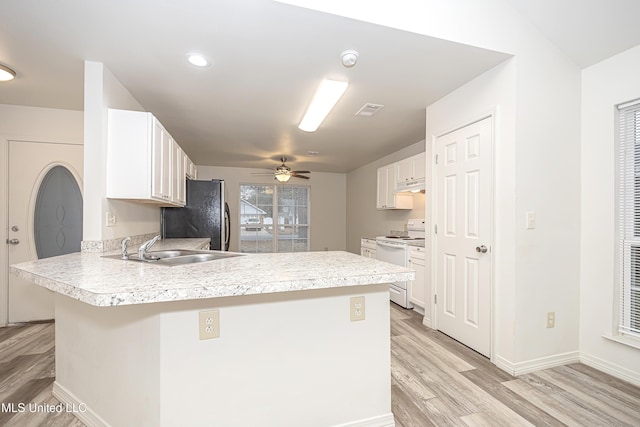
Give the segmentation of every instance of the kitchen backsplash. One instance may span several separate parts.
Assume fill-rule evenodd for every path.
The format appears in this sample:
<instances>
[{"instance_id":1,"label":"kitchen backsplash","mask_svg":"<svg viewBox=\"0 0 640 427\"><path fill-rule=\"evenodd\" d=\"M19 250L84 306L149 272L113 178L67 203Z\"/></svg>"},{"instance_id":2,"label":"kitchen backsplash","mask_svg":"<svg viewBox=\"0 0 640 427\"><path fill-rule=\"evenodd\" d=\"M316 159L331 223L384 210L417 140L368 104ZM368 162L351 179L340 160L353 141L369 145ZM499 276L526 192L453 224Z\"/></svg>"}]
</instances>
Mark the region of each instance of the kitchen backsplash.
<instances>
[{"instance_id":1,"label":"kitchen backsplash","mask_svg":"<svg viewBox=\"0 0 640 427\"><path fill-rule=\"evenodd\" d=\"M103 253L117 250L121 248L121 242L126 236L123 237L101 241L81 241L81 253ZM159 232L131 236L130 246L137 246L161 233Z\"/></svg>"}]
</instances>

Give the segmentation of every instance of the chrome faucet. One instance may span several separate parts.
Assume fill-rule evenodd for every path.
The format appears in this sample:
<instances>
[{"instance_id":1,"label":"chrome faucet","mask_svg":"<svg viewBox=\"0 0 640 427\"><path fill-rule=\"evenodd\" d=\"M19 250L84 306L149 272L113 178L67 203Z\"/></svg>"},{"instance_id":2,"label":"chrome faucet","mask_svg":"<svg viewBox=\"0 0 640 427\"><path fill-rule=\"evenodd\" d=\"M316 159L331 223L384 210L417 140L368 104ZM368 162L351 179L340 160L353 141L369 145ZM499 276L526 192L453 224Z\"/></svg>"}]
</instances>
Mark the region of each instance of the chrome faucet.
<instances>
[{"instance_id":1,"label":"chrome faucet","mask_svg":"<svg viewBox=\"0 0 640 427\"><path fill-rule=\"evenodd\" d=\"M155 243L159 240L161 236L157 235L152 239L143 243L139 248L138 251L138 257L141 261L142 260L146 259L146 255L147 253Z\"/></svg>"},{"instance_id":2,"label":"chrome faucet","mask_svg":"<svg viewBox=\"0 0 640 427\"><path fill-rule=\"evenodd\" d=\"M126 238L122 240L121 245L121 258L125 260L129 259L129 256L127 252L127 243L132 240L131 239L130 237L126 237Z\"/></svg>"}]
</instances>

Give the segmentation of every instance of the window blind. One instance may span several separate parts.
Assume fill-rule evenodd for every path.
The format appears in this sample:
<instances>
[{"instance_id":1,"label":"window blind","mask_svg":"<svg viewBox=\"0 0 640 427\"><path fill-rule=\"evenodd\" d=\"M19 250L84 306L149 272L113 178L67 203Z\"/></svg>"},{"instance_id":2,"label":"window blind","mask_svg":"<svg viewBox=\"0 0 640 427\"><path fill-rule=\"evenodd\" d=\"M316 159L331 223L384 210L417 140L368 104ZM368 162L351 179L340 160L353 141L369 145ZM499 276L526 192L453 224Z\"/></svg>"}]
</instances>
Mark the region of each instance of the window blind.
<instances>
[{"instance_id":1,"label":"window blind","mask_svg":"<svg viewBox=\"0 0 640 427\"><path fill-rule=\"evenodd\" d=\"M619 186L618 193L619 207L619 246L620 274L618 291L619 295L619 333L640 337L640 100L634 103L629 103L619 107Z\"/></svg>"}]
</instances>

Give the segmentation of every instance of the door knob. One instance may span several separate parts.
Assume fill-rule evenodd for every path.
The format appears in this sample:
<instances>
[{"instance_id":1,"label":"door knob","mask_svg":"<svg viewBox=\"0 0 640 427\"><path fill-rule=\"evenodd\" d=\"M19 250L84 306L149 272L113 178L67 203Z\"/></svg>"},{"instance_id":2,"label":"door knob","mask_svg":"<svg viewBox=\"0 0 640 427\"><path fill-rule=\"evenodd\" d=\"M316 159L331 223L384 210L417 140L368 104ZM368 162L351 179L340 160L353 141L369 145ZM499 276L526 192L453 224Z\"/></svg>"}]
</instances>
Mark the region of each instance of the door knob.
<instances>
[{"instance_id":1,"label":"door knob","mask_svg":"<svg viewBox=\"0 0 640 427\"><path fill-rule=\"evenodd\" d=\"M11 239L7 239L6 242L7 244L16 245L20 243L19 239L15 238Z\"/></svg>"},{"instance_id":2,"label":"door knob","mask_svg":"<svg viewBox=\"0 0 640 427\"><path fill-rule=\"evenodd\" d=\"M489 250L488 249L485 245L480 245L482 246L478 246L475 248L476 252L481 253L485 253Z\"/></svg>"},{"instance_id":3,"label":"door knob","mask_svg":"<svg viewBox=\"0 0 640 427\"><path fill-rule=\"evenodd\" d=\"M11 227L11 230L15 232L19 231L19 227L15 225Z\"/></svg>"}]
</instances>

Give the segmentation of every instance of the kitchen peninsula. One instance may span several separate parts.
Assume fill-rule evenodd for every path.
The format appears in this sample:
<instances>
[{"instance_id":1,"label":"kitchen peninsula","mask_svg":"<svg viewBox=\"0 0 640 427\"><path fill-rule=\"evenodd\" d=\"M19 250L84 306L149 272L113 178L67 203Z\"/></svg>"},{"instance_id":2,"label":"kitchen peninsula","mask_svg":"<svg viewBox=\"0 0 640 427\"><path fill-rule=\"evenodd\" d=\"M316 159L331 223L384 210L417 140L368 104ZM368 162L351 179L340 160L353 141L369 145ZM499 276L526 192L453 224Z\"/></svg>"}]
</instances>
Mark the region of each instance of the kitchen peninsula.
<instances>
[{"instance_id":1,"label":"kitchen peninsula","mask_svg":"<svg viewBox=\"0 0 640 427\"><path fill-rule=\"evenodd\" d=\"M389 315L388 282L413 279L414 273L407 269L345 252L307 252L290 254L253 254L188 265L171 267L106 258L97 254L79 253L14 265L10 272L56 292L56 380L53 394L63 402L87 409L76 415L88 425L327 426L394 426L391 406ZM219 338L199 340L200 312L216 309L219 320ZM352 297L364 297L364 320L351 321Z\"/></svg>"}]
</instances>

